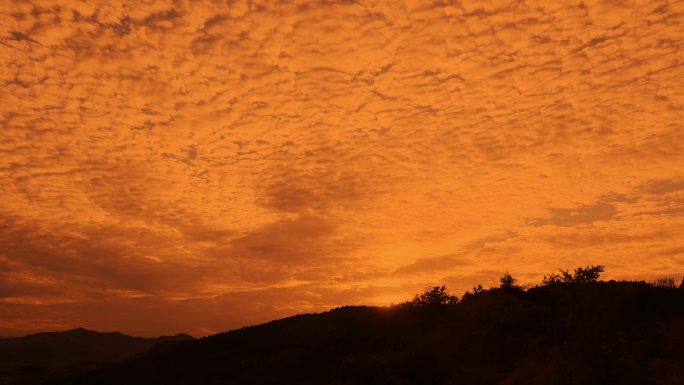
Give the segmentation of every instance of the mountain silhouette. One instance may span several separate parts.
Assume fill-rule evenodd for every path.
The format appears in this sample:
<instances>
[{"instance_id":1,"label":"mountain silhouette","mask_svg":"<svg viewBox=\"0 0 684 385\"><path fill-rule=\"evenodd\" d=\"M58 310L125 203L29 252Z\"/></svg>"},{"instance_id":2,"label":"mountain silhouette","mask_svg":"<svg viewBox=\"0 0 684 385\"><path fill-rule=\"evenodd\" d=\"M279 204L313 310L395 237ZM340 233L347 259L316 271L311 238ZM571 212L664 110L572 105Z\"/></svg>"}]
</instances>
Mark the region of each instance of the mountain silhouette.
<instances>
[{"instance_id":1,"label":"mountain silhouette","mask_svg":"<svg viewBox=\"0 0 684 385\"><path fill-rule=\"evenodd\" d=\"M511 279L502 279L502 287L488 290L479 287L458 302L438 287L408 303L390 307L342 307L324 313L300 315L177 344L140 355L90 372L52 381L52 385L126 385L305 384L406 384L529 385L684 384L684 289L637 282L567 282L551 277L545 285L524 290Z\"/></svg>"},{"instance_id":2,"label":"mountain silhouette","mask_svg":"<svg viewBox=\"0 0 684 385\"><path fill-rule=\"evenodd\" d=\"M154 338L132 337L117 332L103 333L80 328L61 332L46 332L14 338L0 338L0 385L25 383L34 384L41 379L92 369L139 354L156 345L193 339L190 335L183 334Z\"/></svg>"}]
</instances>

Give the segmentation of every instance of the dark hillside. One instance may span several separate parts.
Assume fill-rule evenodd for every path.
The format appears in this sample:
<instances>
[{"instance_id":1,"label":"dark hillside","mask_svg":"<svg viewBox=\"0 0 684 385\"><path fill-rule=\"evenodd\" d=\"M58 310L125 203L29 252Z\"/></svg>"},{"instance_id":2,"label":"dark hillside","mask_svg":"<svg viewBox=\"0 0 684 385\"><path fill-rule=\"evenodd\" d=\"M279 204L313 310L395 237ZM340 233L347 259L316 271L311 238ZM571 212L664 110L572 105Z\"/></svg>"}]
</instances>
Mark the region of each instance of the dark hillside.
<instances>
[{"instance_id":1,"label":"dark hillside","mask_svg":"<svg viewBox=\"0 0 684 385\"><path fill-rule=\"evenodd\" d=\"M390 308L345 307L319 314L301 315L188 342L56 383L73 385L142 384L420 384L583 384L682 384L684 374L684 290L651 286L643 282L556 283L523 291L515 287L480 291L454 304L406 304Z\"/></svg>"}]
</instances>

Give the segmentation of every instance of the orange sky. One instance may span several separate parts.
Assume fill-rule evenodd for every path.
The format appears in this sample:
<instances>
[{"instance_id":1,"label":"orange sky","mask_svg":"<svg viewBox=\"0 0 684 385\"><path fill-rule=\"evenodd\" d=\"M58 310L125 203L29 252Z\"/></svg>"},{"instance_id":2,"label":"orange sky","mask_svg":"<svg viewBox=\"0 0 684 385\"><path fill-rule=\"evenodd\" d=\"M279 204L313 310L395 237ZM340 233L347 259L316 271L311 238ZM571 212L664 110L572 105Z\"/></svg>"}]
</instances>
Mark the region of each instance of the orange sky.
<instances>
[{"instance_id":1,"label":"orange sky","mask_svg":"<svg viewBox=\"0 0 684 385\"><path fill-rule=\"evenodd\" d=\"M387 304L407 299L427 284L446 284L459 294L476 284L492 285L507 270L525 282L538 282L544 273L589 263L606 265L606 278L640 278L684 274L684 1L676 1L320 1L0 1L0 192L0 336L81 326L141 335L187 332L198 336L301 312L321 310L344 304Z\"/></svg>"}]
</instances>

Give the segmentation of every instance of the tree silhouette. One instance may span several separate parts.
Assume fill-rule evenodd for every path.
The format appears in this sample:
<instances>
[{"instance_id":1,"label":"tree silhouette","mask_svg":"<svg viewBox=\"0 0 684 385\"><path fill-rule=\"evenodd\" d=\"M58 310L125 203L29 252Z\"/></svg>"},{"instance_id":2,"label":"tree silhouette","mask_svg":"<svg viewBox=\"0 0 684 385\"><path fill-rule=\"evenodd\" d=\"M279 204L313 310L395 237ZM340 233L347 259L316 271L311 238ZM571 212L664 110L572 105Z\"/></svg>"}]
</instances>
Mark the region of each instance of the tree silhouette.
<instances>
[{"instance_id":1,"label":"tree silhouette","mask_svg":"<svg viewBox=\"0 0 684 385\"><path fill-rule=\"evenodd\" d=\"M500 288L503 289L519 289L522 287L518 285L517 284L517 279L513 277L507 272L500 278Z\"/></svg>"},{"instance_id":2,"label":"tree silhouette","mask_svg":"<svg viewBox=\"0 0 684 385\"><path fill-rule=\"evenodd\" d=\"M577 283L596 282L604 270L604 265L587 265L589 266L576 268L573 272L566 270L560 270L559 268L560 275L553 273L548 276L543 276L543 285L548 285L560 283Z\"/></svg>"},{"instance_id":3,"label":"tree silhouette","mask_svg":"<svg viewBox=\"0 0 684 385\"><path fill-rule=\"evenodd\" d=\"M427 287L423 293L415 296L411 303L415 305L423 306L427 305L429 306L440 305L455 304L457 301L457 297L449 293L445 285L440 286Z\"/></svg>"},{"instance_id":4,"label":"tree silhouette","mask_svg":"<svg viewBox=\"0 0 684 385\"><path fill-rule=\"evenodd\" d=\"M579 267L575 269L574 274L572 274L572 282L576 282L580 283L587 282L593 282L597 281L603 271L604 273L604 266L600 265L592 265L585 268ZM567 275L567 272L563 272L564 275Z\"/></svg>"}]
</instances>

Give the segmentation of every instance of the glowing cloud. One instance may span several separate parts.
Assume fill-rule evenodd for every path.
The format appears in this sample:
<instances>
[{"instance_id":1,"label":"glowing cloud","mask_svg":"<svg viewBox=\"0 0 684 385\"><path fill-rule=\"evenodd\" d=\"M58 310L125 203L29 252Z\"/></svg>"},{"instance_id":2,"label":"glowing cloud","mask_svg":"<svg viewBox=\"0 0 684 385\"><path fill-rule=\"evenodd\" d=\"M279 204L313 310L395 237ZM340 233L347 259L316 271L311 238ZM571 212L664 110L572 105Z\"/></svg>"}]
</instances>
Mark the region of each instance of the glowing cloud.
<instances>
[{"instance_id":1,"label":"glowing cloud","mask_svg":"<svg viewBox=\"0 0 684 385\"><path fill-rule=\"evenodd\" d=\"M0 335L79 326L152 335L182 331L199 335L285 315L350 303L385 304L406 299L423 286L446 281L455 291L493 282L505 270L530 283L556 268L588 263L606 264L608 277L641 277L684 273L684 72L682 68L684 3L675 1L630 2L468 1L0 1L0 101ZM159 325L159 312L174 314Z\"/></svg>"}]
</instances>

